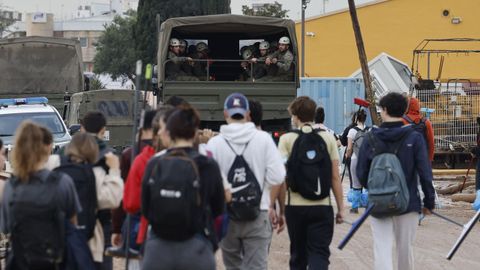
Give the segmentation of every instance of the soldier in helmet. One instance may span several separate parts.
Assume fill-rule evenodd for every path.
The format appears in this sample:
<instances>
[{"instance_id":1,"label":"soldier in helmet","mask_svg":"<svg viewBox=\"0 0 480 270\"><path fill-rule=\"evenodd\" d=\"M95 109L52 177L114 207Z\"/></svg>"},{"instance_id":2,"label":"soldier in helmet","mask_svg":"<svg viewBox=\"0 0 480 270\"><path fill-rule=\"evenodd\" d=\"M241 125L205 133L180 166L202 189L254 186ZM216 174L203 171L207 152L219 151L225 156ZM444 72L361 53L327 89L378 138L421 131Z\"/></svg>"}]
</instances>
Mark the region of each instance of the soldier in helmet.
<instances>
[{"instance_id":1,"label":"soldier in helmet","mask_svg":"<svg viewBox=\"0 0 480 270\"><path fill-rule=\"evenodd\" d=\"M196 52L194 53L192 58L195 59L193 67L193 75L197 77L198 79L202 81L206 81L207 79L207 70L208 66L209 66L207 62L209 58L209 52L208 45L204 42L199 42L196 46Z\"/></svg>"},{"instance_id":2,"label":"soldier in helmet","mask_svg":"<svg viewBox=\"0 0 480 270\"><path fill-rule=\"evenodd\" d=\"M276 75L278 67L274 65L266 65L266 63L265 62L268 56L270 47L270 43L266 41L262 41L259 45L259 57L257 58L253 57L250 62L254 63L254 77L255 79L259 79L265 77L266 79Z\"/></svg>"},{"instance_id":3,"label":"soldier in helmet","mask_svg":"<svg viewBox=\"0 0 480 270\"><path fill-rule=\"evenodd\" d=\"M169 60L166 64L165 70L165 74L166 80L184 80L184 78L192 77L188 70L185 69L184 63L188 63L193 64L193 59L190 57L181 56L180 52L180 47L181 43L179 39L175 38L171 38L169 45L168 60Z\"/></svg>"},{"instance_id":4,"label":"soldier in helmet","mask_svg":"<svg viewBox=\"0 0 480 270\"><path fill-rule=\"evenodd\" d=\"M253 53L251 49L249 48L245 48L242 53L242 57L244 61L241 62L241 69L240 80L243 81L251 80L251 63L250 65L251 60L253 57Z\"/></svg>"},{"instance_id":5,"label":"soldier in helmet","mask_svg":"<svg viewBox=\"0 0 480 270\"><path fill-rule=\"evenodd\" d=\"M289 49L290 43L290 39L285 36L279 39L278 44L278 50L271 55L267 57L265 61L266 65L273 65L279 68L276 75L274 78L275 81L292 81L294 78L294 67L292 64L294 57L292 53Z\"/></svg>"}]
</instances>

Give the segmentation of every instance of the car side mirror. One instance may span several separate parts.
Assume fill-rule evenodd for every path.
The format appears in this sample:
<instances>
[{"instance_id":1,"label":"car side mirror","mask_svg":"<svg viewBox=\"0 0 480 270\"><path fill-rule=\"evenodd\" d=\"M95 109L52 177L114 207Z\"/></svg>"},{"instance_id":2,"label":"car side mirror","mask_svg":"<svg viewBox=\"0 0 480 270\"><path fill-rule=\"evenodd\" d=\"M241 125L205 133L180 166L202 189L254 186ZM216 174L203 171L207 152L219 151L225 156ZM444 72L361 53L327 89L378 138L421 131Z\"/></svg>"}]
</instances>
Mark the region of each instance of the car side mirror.
<instances>
[{"instance_id":1,"label":"car side mirror","mask_svg":"<svg viewBox=\"0 0 480 270\"><path fill-rule=\"evenodd\" d=\"M80 130L81 125L79 124L74 124L69 127L69 132L72 137L74 134Z\"/></svg>"}]
</instances>

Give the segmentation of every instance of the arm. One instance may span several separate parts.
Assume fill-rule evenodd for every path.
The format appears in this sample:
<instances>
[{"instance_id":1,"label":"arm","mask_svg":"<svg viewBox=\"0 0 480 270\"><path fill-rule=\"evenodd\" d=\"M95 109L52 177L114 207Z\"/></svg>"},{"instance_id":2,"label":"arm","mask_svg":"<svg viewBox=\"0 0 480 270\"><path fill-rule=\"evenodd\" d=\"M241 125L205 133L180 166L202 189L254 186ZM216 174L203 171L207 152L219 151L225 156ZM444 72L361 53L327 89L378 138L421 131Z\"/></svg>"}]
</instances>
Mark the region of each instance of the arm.
<instances>
[{"instance_id":1,"label":"arm","mask_svg":"<svg viewBox=\"0 0 480 270\"><path fill-rule=\"evenodd\" d=\"M428 158L427 152L422 144L423 140L420 136L422 135L418 134L414 134L416 137L416 141L414 145L414 155L416 170L418 174L420 179L420 183L425 196L423 201L425 209L431 210L435 207L435 192L432 181L433 177L431 163Z\"/></svg>"},{"instance_id":2,"label":"arm","mask_svg":"<svg viewBox=\"0 0 480 270\"><path fill-rule=\"evenodd\" d=\"M337 205L337 213L336 222L339 224L343 222L343 210L344 206L343 199L343 190L340 178L338 169L339 161L337 160L332 160L332 188L335 198Z\"/></svg>"},{"instance_id":3,"label":"arm","mask_svg":"<svg viewBox=\"0 0 480 270\"><path fill-rule=\"evenodd\" d=\"M356 171L357 176L359 180L362 185L363 186L368 189L367 183L370 165L373 158L373 155L372 150L370 146L370 142L368 138L368 137L364 139L362 144L360 148L357 164Z\"/></svg>"},{"instance_id":4,"label":"arm","mask_svg":"<svg viewBox=\"0 0 480 270\"><path fill-rule=\"evenodd\" d=\"M290 53L286 53L284 59L283 57L283 62L277 62L277 66L280 67L278 68L284 71L289 71L291 67L291 65L293 61L293 55Z\"/></svg>"},{"instance_id":5,"label":"arm","mask_svg":"<svg viewBox=\"0 0 480 270\"><path fill-rule=\"evenodd\" d=\"M353 139L349 137L347 139L348 143L347 141L347 148L345 154L346 158L350 158L352 156L353 152Z\"/></svg>"},{"instance_id":6,"label":"arm","mask_svg":"<svg viewBox=\"0 0 480 270\"><path fill-rule=\"evenodd\" d=\"M125 211L131 214L137 213L140 209L141 184L143 176L143 170L141 169L145 167L141 165L142 161L138 156L134 161L127 178L124 189L123 206Z\"/></svg>"}]
</instances>

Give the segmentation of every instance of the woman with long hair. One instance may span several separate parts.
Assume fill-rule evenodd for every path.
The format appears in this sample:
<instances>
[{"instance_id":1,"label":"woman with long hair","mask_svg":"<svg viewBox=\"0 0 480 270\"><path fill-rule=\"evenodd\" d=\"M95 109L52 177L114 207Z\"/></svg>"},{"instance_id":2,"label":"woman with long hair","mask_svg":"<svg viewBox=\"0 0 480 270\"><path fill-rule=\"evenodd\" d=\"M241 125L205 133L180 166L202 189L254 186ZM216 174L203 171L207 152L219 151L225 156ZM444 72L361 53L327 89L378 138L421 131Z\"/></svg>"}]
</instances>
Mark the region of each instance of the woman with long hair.
<instances>
[{"instance_id":1,"label":"woman with long hair","mask_svg":"<svg viewBox=\"0 0 480 270\"><path fill-rule=\"evenodd\" d=\"M12 249L7 258L7 269L57 269L63 260L64 237L63 233L66 219L76 224L76 215L81 209L72 179L66 175L52 172L43 168L52 150L53 138L51 133L44 127L29 121L24 121L15 133L15 142L12 154L13 177L9 179L5 187L3 200L0 210L0 232L10 235Z\"/></svg>"},{"instance_id":2,"label":"woman with long hair","mask_svg":"<svg viewBox=\"0 0 480 270\"><path fill-rule=\"evenodd\" d=\"M60 166L60 171L62 171L61 166L67 164L78 164L93 172L97 203L96 210L111 209L118 207L122 198L123 192L123 181L120 175L120 165L118 157L111 153L105 154L105 163L109 168L108 173L100 166L95 165L98 159L99 154L99 150L97 142L94 136L88 133L80 132L74 135L71 141L66 147L64 160L58 155L52 155L49 160L47 167L53 169ZM103 260L104 246L104 234L103 229L98 219L97 219L94 226L93 235L88 241L88 244L97 268L99 268ZM84 197L80 196L80 202L85 209L87 204L92 203L88 200L92 197ZM75 181L86 181L83 179L72 179Z\"/></svg>"},{"instance_id":3,"label":"woman with long hair","mask_svg":"<svg viewBox=\"0 0 480 270\"><path fill-rule=\"evenodd\" d=\"M165 154L152 158L147 165L142 183L142 213L147 219L151 227L146 239L142 270L156 269L211 270L215 269L214 251L217 245L214 233L213 222L214 218L222 214L224 207L224 191L221 174L218 165L213 159L200 155L194 147L195 138L200 121L197 111L190 107L181 107L172 112L165 121L160 121L159 136L168 149ZM175 180L175 182L190 183L186 190L193 191L189 196L184 196L185 192L176 189L175 185L158 189L158 187L163 186L166 180ZM185 218L191 220L188 224L182 222ZM183 167L182 171L174 170ZM183 205L189 205L188 209Z\"/></svg>"}]
</instances>

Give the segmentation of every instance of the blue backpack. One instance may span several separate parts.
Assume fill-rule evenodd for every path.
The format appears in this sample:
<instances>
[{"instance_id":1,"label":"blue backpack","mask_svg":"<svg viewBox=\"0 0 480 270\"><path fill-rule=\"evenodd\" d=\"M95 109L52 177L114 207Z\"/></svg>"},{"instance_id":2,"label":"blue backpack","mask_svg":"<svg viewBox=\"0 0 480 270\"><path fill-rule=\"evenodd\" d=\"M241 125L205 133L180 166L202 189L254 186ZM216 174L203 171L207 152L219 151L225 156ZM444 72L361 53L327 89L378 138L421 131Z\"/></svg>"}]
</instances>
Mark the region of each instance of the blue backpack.
<instances>
[{"instance_id":1,"label":"blue backpack","mask_svg":"<svg viewBox=\"0 0 480 270\"><path fill-rule=\"evenodd\" d=\"M400 215L407 210L409 203L409 192L402 166L397 156L398 151L403 144L405 140L412 131L407 131L398 142L392 145L388 145L379 139L371 132L366 135L374 152L374 157L370 166L367 185L368 187L368 206L374 205L371 215L378 218Z\"/></svg>"}]
</instances>

